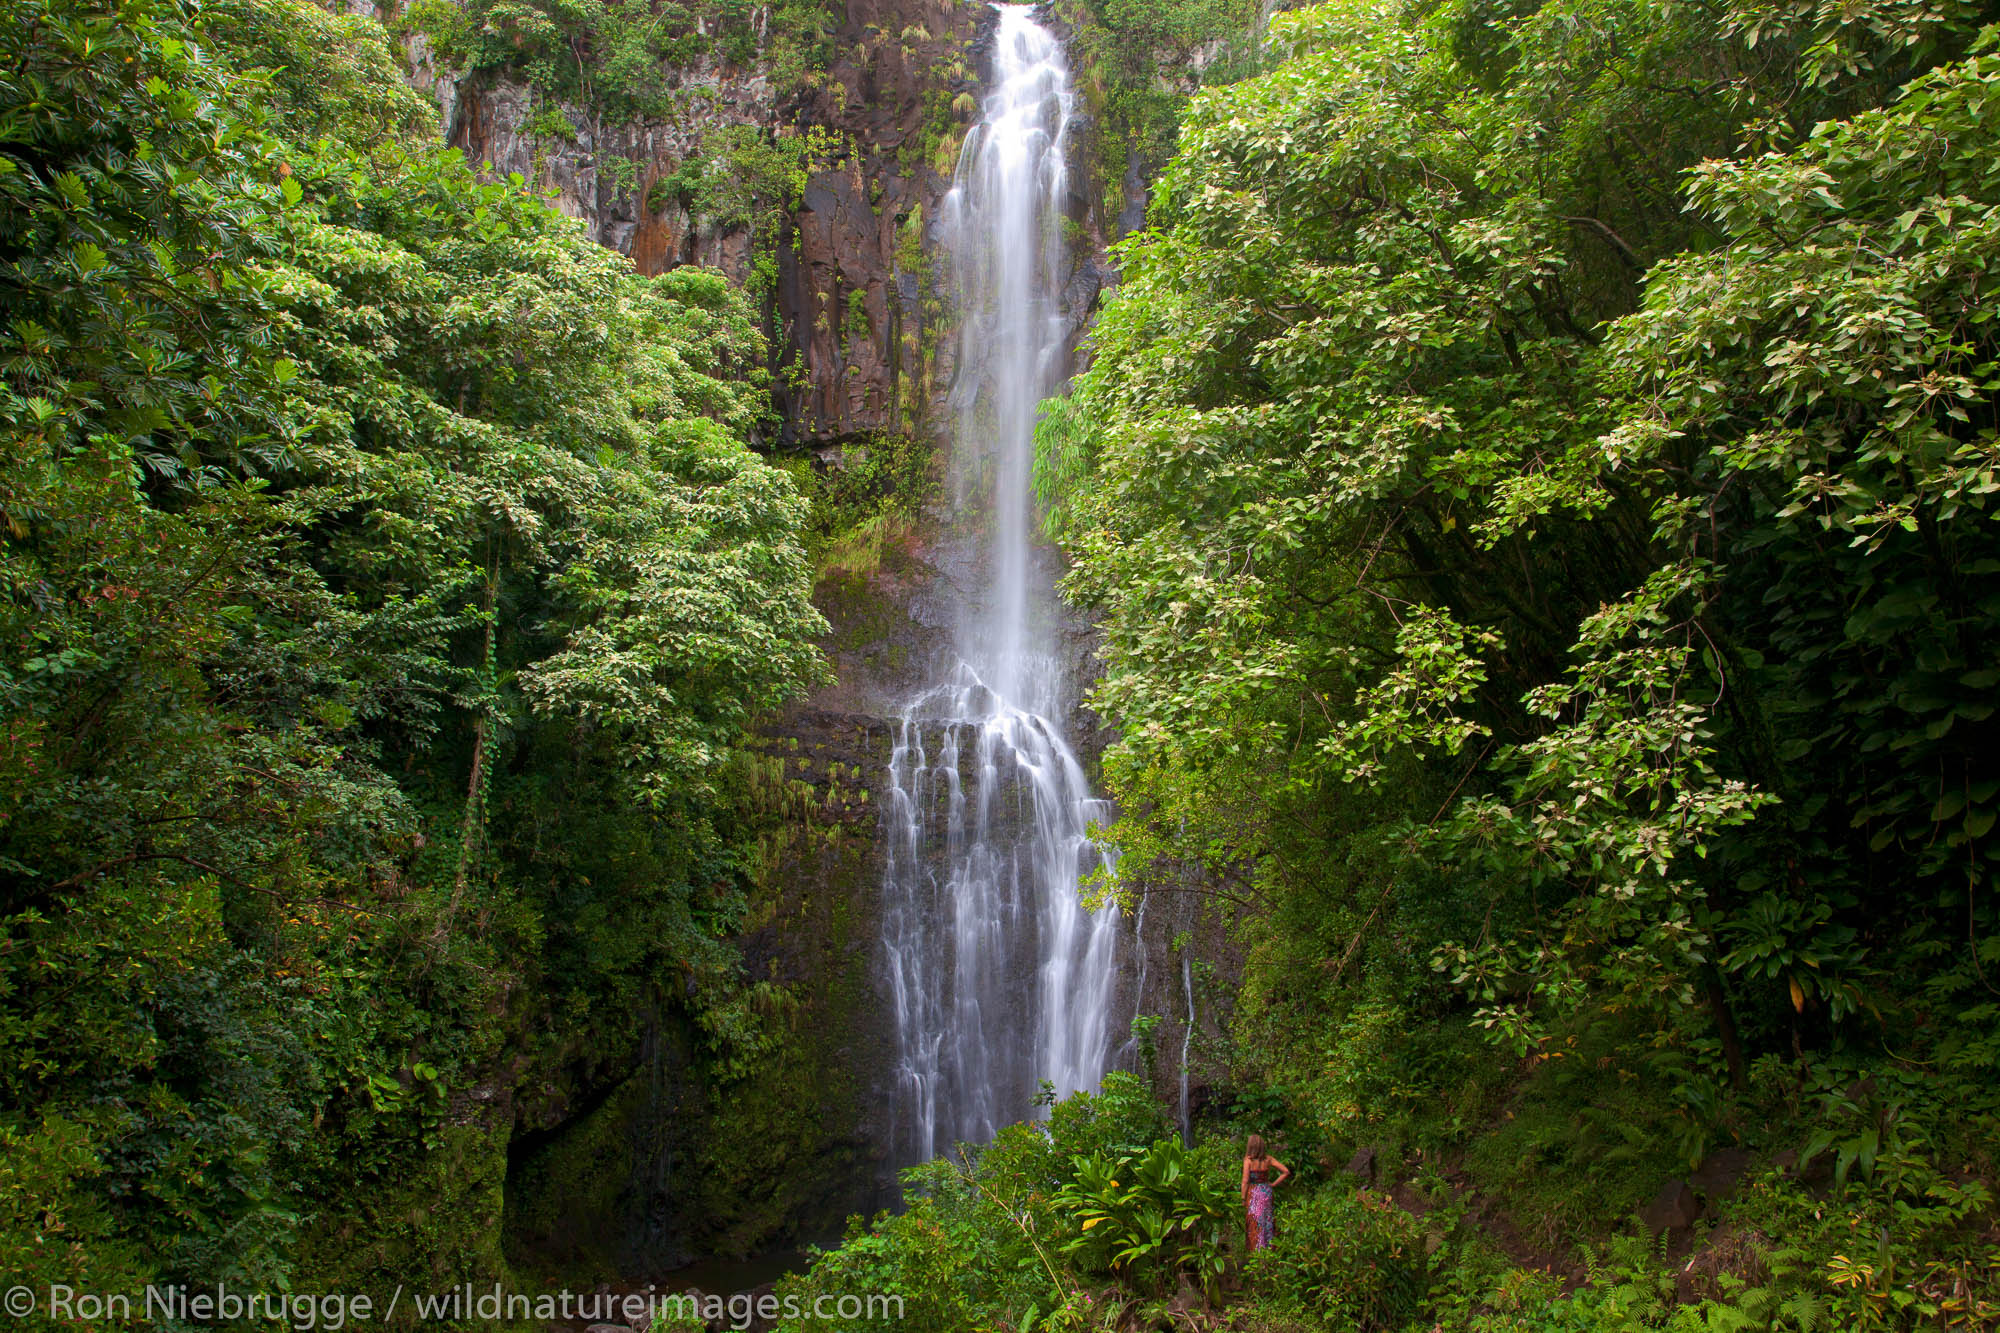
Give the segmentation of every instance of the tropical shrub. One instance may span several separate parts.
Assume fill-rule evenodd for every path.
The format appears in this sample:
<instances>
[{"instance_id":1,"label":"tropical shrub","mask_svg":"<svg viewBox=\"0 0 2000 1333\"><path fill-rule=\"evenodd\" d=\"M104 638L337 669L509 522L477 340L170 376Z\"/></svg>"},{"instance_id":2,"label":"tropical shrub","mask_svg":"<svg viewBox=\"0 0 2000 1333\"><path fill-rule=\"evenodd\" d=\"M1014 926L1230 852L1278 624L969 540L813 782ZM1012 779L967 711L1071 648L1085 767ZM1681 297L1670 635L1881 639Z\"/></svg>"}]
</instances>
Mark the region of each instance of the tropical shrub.
<instances>
[{"instance_id":1,"label":"tropical shrub","mask_svg":"<svg viewBox=\"0 0 2000 1333\"><path fill-rule=\"evenodd\" d=\"M1178 1273L1188 1275L1212 1295L1225 1269L1224 1231L1240 1217L1240 1203L1219 1172L1207 1170L1173 1137L1145 1146L1071 1157L1072 1175L1054 1195L1054 1205L1066 1214L1072 1233L1061 1247L1091 1271L1108 1271L1163 1290Z\"/></svg>"},{"instance_id":2,"label":"tropical shrub","mask_svg":"<svg viewBox=\"0 0 2000 1333\"><path fill-rule=\"evenodd\" d=\"M1435 1243L1420 1220L1383 1196L1333 1185L1315 1193L1283 1199L1274 1244L1252 1258L1251 1271L1283 1310L1315 1327L1369 1333L1402 1328L1422 1311L1431 1280L1429 1255Z\"/></svg>"}]
</instances>

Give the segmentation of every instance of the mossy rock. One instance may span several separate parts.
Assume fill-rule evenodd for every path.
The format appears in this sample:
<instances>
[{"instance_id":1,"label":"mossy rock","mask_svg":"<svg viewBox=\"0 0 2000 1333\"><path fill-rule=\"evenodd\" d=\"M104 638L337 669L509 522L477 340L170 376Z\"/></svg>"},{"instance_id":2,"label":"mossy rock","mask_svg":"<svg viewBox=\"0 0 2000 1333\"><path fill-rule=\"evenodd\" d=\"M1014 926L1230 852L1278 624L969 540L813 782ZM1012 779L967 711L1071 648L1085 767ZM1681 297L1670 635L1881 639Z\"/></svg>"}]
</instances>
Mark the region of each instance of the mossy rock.
<instances>
[{"instance_id":1,"label":"mossy rock","mask_svg":"<svg viewBox=\"0 0 2000 1333\"><path fill-rule=\"evenodd\" d=\"M518 1163L510 1181L506 1225L510 1248L547 1274L585 1283L618 1273L628 1247L631 1206L629 1194L637 1156L635 1120L647 1097L645 1081L635 1075L601 1104Z\"/></svg>"},{"instance_id":2,"label":"mossy rock","mask_svg":"<svg viewBox=\"0 0 2000 1333\"><path fill-rule=\"evenodd\" d=\"M359 1178L308 1225L299 1246L300 1269L293 1277L294 1290L374 1293L380 1301L399 1286L415 1292L444 1292L461 1286L518 1288L500 1242L507 1165L506 1134L483 1125L446 1125L435 1131L433 1148L385 1165L381 1170ZM474 1326L470 1324L432 1323L436 1329Z\"/></svg>"}]
</instances>

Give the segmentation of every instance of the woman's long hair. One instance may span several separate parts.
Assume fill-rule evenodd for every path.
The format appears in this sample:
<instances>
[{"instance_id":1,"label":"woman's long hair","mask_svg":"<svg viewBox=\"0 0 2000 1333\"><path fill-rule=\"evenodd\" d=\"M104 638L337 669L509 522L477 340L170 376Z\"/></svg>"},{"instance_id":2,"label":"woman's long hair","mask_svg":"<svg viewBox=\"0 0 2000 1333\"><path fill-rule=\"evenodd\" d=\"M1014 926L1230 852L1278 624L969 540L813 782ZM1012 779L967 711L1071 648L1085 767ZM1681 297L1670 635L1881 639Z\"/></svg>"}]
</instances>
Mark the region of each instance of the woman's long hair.
<instances>
[{"instance_id":1,"label":"woman's long hair","mask_svg":"<svg viewBox=\"0 0 2000 1333\"><path fill-rule=\"evenodd\" d=\"M1247 1159L1253 1161L1260 1161L1266 1158L1266 1144L1260 1135L1253 1133L1248 1136L1245 1153Z\"/></svg>"}]
</instances>

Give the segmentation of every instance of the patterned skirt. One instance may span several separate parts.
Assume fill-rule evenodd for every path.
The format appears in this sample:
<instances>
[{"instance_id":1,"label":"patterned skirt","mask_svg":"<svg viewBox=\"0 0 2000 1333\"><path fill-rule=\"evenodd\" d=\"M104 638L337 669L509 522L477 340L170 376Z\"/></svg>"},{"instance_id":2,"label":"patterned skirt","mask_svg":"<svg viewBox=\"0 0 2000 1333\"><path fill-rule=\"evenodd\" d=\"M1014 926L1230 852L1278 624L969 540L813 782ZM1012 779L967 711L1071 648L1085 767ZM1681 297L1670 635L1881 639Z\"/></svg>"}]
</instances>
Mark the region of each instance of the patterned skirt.
<instances>
[{"instance_id":1,"label":"patterned skirt","mask_svg":"<svg viewBox=\"0 0 2000 1333\"><path fill-rule=\"evenodd\" d=\"M1254 1251L1272 1245L1274 1232L1273 1199L1273 1188L1269 1183L1251 1185L1248 1209L1251 1222L1250 1248Z\"/></svg>"}]
</instances>

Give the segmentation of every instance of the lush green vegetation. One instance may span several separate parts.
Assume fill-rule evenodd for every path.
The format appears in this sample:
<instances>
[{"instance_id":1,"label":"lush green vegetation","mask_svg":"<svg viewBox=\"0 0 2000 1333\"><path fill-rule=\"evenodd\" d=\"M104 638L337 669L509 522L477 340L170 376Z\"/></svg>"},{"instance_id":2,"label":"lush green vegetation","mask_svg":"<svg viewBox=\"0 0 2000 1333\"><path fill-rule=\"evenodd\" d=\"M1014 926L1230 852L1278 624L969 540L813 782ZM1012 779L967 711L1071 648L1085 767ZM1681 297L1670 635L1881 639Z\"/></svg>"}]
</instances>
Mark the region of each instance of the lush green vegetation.
<instances>
[{"instance_id":1,"label":"lush green vegetation","mask_svg":"<svg viewBox=\"0 0 2000 1333\"><path fill-rule=\"evenodd\" d=\"M503 73L525 81L539 96L524 128L543 143L576 144L580 116L600 126L638 120L679 121L699 113L715 91L700 75L760 73L772 81L777 98L784 101L821 84L832 53L836 15L820 0L787 0L760 17L749 0L715 0L690 7L676 2L577 0L416 0L396 15L395 30L424 37L433 56L462 78ZM818 126L796 133L727 122L704 129L697 151L649 184L642 206L655 212L675 203L717 230L752 229L755 249L754 294L767 297L775 280L775 253L784 214L797 206L809 167L826 162L838 141ZM606 152L597 163L623 194L635 191L640 164Z\"/></svg>"},{"instance_id":2,"label":"lush green vegetation","mask_svg":"<svg viewBox=\"0 0 2000 1333\"><path fill-rule=\"evenodd\" d=\"M1254 72L1259 60L1259 7L1248 0L1068 0L1054 7L1072 27L1069 54L1097 121L1088 137L1093 164L1115 213L1120 205L1127 172L1135 158L1149 177L1170 158L1189 92L1201 86L1226 84Z\"/></svg>"},{"instance_id":3,"label":"lush green vegetation","mask_svg":"<svg viewBox=\"0 0 2000 1333\"><path fill-rule=\"evenodd\" d=\"M818 677L801 497L743 443L768 404L752 311L718 274L691 270L646 280L514 181L479 183L402 82L379 26L287 0L231 0L196 11L156 0L29 0L0 16L0 516L0 1044L0 1255L16 1282L133 1291L142 1280L355 1290L406 1278L432 1286L503 1272L497 1211L510 1127L551 1127L632 1070L647 1029L679 1034L702 1077L724 1086L784 1034L782 991L744 977L732 944L755 865L736 752L746 723Z\"/></svg>"},{"instance_id":4,"label":"lush green vegetation","mask_svg":"<svg viewBox=\"0 0 2000 1333\"><path fill-rule=\"evenodd\" d=\"M814 82L831 57L834 16L820 0L788 0L771 7L760 28L750 0L707 0L692 6L673 0L472 0L415 0L398 14L397 27L424 35L439 58L466 71L507 69L518 72L550 100L570 102L609 119L640 117L671 118L686 108L687 76L703 67L728 66L743 72L754 63L771 74L780 89L791 90Z\"/></svg>"},{"instance_id":5,"label":"lush green vegetation","mask_svg":"<svg viewBox=\"0 0 2000 1333\"><path fill-rule=\"evenodd\" d=\"M1246 955L1191 1143L1134 1075L906 1176L908 1208L851 1227L786 1293L902 1295L900 1329L1657 1330L1979 1329L2000 1322L2000 838L2000 459L2000 32L1992 6L1956 1L1342 0L1281 15L1262 54L1233 0L1107 0L1068 8L1102 185L1172 155L1070 395L1050 404L1037 443L1045 528L1073 560L1066 590L1099 617L1120 869L1101 893L1196 883ZM602 1274L636 1159L679 1155L706 1245L753 1249L803 1215L834 1155L816 1118L838 1041L819 1000L860 1009L857 837L803 813L805 754L745 732L823 677L811 594L860 602L913 545L938 478L929 445L893 434L765 464L771 384L760 318L783 213L840 145L823 129L722 128L653 191L758 243L747 294L698 269L643 279L516 180L483 180L446 149L380 25L293 0L21 0L0 17L0 1262L23 1284L430 1290L544 1263ZM395 20L464 71L510 69L538 90L532 132L554 142L602 121L678 115L688 73L757 65L786 98L830 62L831 14L812 0L752 6L417 0ZM1271 1252L1244 1258L1233 1183L1251 1130L1296 1167ZM954 46L927 85L899 167L950 167L974 77ZM780 918L763 878L800 845L847 877ZM819 934L819 978L743 966L745 932ZM1634 1214L1691 1172L1707 1211L1657 1236ZM866 803L868 774L830 763L826 802ZM925 272L921 210L898 230L901 271ZM854 290L826 314L857 339L868 319ZM942 51L919 24L867 38Z\"/></svg>"},{"instance_id":6,"label":"lush green vegetation","mask_svg":"<svg viewBox=\"0 0 2000 1333\"><path fill-rule=\"evenodd\" d=\"M1196 864L1251 949L1227 1059L1295 1149L1336 1162L1372 1143L1404 1165L1397 1206L1328 1186L1294 1205L1292 1237L1256 1269L1238 1319L1327 1328L1981 1328L2000 1310L1993 1191L2000 1112L2000 848L1993 730L2000 531L1995 525L2000 89L1992 15L1973 5L1469 4L1332 3L1281 17L1271 72L1195 98L1147 230L1120 249L1126 281L1096 326L1093 365L1049 412L1039 443L1046 521L1075 559L1068 591L1102 616L1106 670L1095 703L1120 729L1105 771L1125 810L1118 894ZM1781 1163L1716 1211L1713 1282L1675 1290L1645 1246L1602 1247L1659 1186L1728 1144ZM1573 1302L1520 1262L1596 1265Z\"/></svg>"},{"instance_id":7,"label":"lush green vegetation","mask_svg":"<svg viewBox=\"0 0 2000 1333\"><path fill-rule=\"evenodd\" d=\"M1281 1206L1281 1239L1220 1298L1119 1267L1107 1200L1164 1127L1134 1119L1124 1149L1089 1143L1084 1125L1143 1096L1125 1087L1058 1115L1035 1160L1009 1139L950 1172L913 1175L920 1202L823 1259L802 1287L867 1276L907 1293L923 1326L1549 1330L1987 1327L2000 1313L1993 1187L2000 1097L1993 700L1996 614L1994 258L2000 70L1977 7L1902 5L1827 10L1589 3L1538 6L1330 4L1276 22L1283 58L1266 76L1195 99L1148 231L1121 249L1126 282L1096 327L1092 368L1048 412L1038 445L1047 526L1075 559L1068 590L1102 615L1106 669L1096 704L1120 729L1105 770L1124 807L1119 895L1196 866L1251 950L1226 1055L1238 1098L1209 1117L1192 1156L1224 1174L1236 1135L1277 1130L1307 1178ZM1718 1179L1702 1226L1655 1241L1633 1213L1724 1145L1747 1149L1740 1184ZM935 1271L1020 1274L974 1284L956 1309L931 1292ZM1364 1144L1389 1163L1375 1191L1331 1168ZM1196 1187L1152 1216L1200 1206Z\"/></svg>"}]
</instances>

